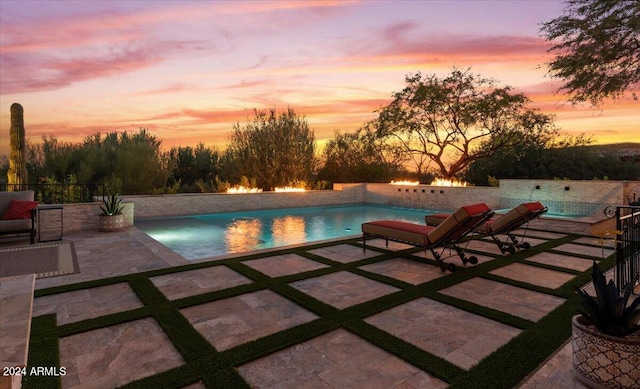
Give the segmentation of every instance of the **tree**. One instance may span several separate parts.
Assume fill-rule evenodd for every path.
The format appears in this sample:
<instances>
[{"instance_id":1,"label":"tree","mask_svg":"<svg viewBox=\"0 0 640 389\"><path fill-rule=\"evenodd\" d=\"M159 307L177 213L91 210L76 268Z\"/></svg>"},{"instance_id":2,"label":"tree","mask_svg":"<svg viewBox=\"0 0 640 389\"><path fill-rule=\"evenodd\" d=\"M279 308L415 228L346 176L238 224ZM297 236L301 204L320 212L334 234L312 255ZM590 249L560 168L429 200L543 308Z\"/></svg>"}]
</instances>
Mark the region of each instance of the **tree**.
<instances>
[{"instance_id":1,"label":"tree","mask_svg":"<svg viewBox=\"0 0 640 389\"><path fill-rule=\"evenodd\" d=\"M476 185L487 185L489 176L500 179L507 179L511 178L546 179L566 178L577 180L600 179L627 180L636 180L640 171L640 164L632 156L620 155L618 151L597 146L590 146L591 139L582 136L557 139L549 139L541 141L534 138L525 139L522 143L512 148L502 149L489 158L476 161L470 165L465 179Z\"/></svg>"},{"instance_id":2,"label":"tree","mask_svg":"<svg viewBox=\"0 0 640 389\"><path fill-rule=\"evenodd\" d=\"M219 173L220 154L218 150L205 147L204 143L200 143L194 148L187 146L174 147L169 152L170 158L174 163L174 168L170 178L171 182L180 184L182 191L192 192L197 190L204 183L211 183Z\"/></svg>"},{"instance_id":3,"label":"tree","mask_svg":"<svg viewBox=\"0 0 640 389\"><path fill-rule=\"evenodd\" d=\"M35 182L63 182L73 175L75 182L86 184L104 184L123 194L147 194L165 190L169 173L173 169L171 161L160 149L161 141L144 129L140 129L137 133L117 132L107 133L104 137L99 133L86 137L82 144L60 143L55 137L43 138L43 144L29 145L27 152L28 167Z\"/></svg>"},{"instance_id":4,"label":"tree","mask_svg":"<svg viewBox=\"0 0 640 389\"><path fill-rule=\"evenodd\" d=\"M308 181L315 168L315 140L313 131L309 129L306 119L297 115L293 109L289 108L285 111L279 113L273 108L268 111L262 111L254 110L254 120L242 126L238 123L234 124L233 132L227 150L226 163L234 167L232 179L239 180L241 176L255 179L258 186L267 189L289 185L297 181ZM227 164L227 171L232 172Z\"/></svg>"},{"instance_id":5,"label":"tree","mask_svg":"<svg viewBox=\"0 0 640 389\"><path fill-rule=\"evenodd\" d=\"M490 181L489 177L501 179L521 179L567 177L567 174L553 175L549 170L549 165L554 154L549 152L550 150L569 149L575 149L589 144L591 140L583 136L559 138L559 134L526 134L519 143L511 147L501 149L488 158L480 159L471 163L465 175L465 180L476 185L487 185ZM566 163L573 164L573 160Z\"/></svg>"},{"instance_id":6,"label":"tree","mask_svg":"<svg viewBox=\"0 0 640 389\"><path fill-rule=\"evenodd\" d=\"M555 132L553 117L527 107L530 101L524 94L513 92L510 87L497 87L495 81L482 78L467 71L454 70L450 75L442 79L434 75L424 77L419 73L406 77L406 87L400 92L395 93L393 102L379 111L379 116L371 125L377 130L377 135L396 147L415 163L418 173L423 173L425 159L434 163L438 174L443 178L452 179L461 175L470 163L478 159L489 157L498 150L518 144L525 134L546 134Z\"/></svg>"},{"instance_id":7,"label":"tree","mask_svg":"<svg viewBox=\"0 0 640 389\"><path fill-rule=\"evenodd\" d=\"M111 178L122 179L122 192L128 194L150 194L165 190L169 175L173 168L171 161L166 154L161 152L161 141L142 128L136 133L130 134L125 131L119 134L119 145L116 156L115 166Z\"/></svg>"},{"instance_id":8,"label":"tree","mask_svg":"<svg viewBox=\"0 0 640 389\"><path fill-rule=\"evenodd\" d=\"M570 98L573 103L588 101L597 106L606 98L617 98L622 96L626 90L632 90L640 85L640 2L620 0L566 0L564 11L564 15L542 24L541 31L545 39L554 42L549 51L555 53L555 59L548 64L550 76L564 80L564 84L560 89L569 92Z\"/></svg>"},{"instance_id":9,"label":"tree","mask_svg":"<svg viewBox=\"0 0 640 389\"><path fill-rule=\"evenodd\" d=\"M386 145L382 142L369 130L362 128L355 132L342 134L336 132L333 139L329 140L326 145L323 154L324 164L318 174L318 179L333 182L389 182L401 168L399 159L390 157Z\"/></svg>"}]
</instances>

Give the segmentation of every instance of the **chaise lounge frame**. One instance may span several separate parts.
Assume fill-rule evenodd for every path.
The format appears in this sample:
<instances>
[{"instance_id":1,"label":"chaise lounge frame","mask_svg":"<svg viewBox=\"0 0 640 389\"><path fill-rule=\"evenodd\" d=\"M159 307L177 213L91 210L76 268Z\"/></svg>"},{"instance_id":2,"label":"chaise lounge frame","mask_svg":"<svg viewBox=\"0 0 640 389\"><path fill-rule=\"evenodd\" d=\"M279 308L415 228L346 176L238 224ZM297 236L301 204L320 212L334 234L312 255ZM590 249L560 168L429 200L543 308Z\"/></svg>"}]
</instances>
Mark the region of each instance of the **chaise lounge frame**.
<instances>
[{"instance_id":1,"label":"chaise lounge frame","mask_svg":"<svg viewBox=\"0 0 640 389\"><path fill-rule=\"evenodd\" d=\"M546 213L549 209L539 202L531 202L527 203L522 203L505 214L489 220L475 228L476 232L489 236L499 248L502 254L509 253L513 254L518 249L526 249L530 248L530 244L524 241L524 237L519 241L517 237L511 233L516 229L525 226L525 236L530 221ZM425 215L425 221L427 225L436 226L443 222L450 214ZM507 235L507 239L503 242L498 235Z\"/></svg>"},{"instance_id":2,"label":"chaise lounge frame","mask_svg":"<svg viewBox=\"0 0 640 389\"><path fill-rule=\"evenodd\" d=\"M384 238L387 246L390 240L421 247L432 252L435 264L439 266L443 272L447 270L453 272L457 269L455 264L445 262L442 256L442 251L447 248L454 249L461 259L464 266L468 263L476 264L478 259L474 256L467 258L463 250L457 243L476 228L491 218L494 214L486 204L482 203L463 207L448 217L439 226L430 226L393 220L382 220L362 223L363 241L363 251L366 250L366 239L369 237ZM440 252L435 250L441 248Z\"/></svg>"}]
</instances>

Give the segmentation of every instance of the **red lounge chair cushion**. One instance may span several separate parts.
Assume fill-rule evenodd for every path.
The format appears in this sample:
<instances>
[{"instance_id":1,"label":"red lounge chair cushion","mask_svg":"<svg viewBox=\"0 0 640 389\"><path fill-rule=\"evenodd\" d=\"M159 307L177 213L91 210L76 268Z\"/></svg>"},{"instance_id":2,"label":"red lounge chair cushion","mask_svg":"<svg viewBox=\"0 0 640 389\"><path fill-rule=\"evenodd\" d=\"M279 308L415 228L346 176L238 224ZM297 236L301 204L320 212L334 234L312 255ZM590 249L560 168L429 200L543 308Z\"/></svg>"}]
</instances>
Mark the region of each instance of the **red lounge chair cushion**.
<instances>
[{"instance_id":1,"label":"red lounge chair cushion","mask_svg":"<svg viewBox=\"0 0 640 389\"><path fill-rule=\"evenodd\" d=\"M361 224L363 232L379 236L392 238L413 243L419 245L424 246L428 245L428 234L435 228L428 226L392 220L379 220Z\"/></svg>"},{"instance_id":2,"label":"red lounge chair cushion","mask_svg":"<svg viewBox=\"0 0 640 389\"><path fill-rule=\"evenodd\" d=\"M540 202L532 202L528 203L521 204L524 205L527 209L529 211L540 211L545 208L544 207Z\"/></svg>"},{"instance_id":3,"label":"red lounge chair cushion","mask_svg":"<svg viewBox=\"0 0 640 389\"><path fill-rule=\"evenodd\" d=\"M477 218L485 213L490 212L490 208L484 203L477 204L466 206L459 209L435 228L429 235L429 242L438 242L446 236L448 241L455 241L467 233L469 229L478 222ZM455 230L455 234L450 234L450 233Z\"/></svg>"},{"instance_id":4,"label":"red lounge chair cushion","mask_svg":"<svg viewBox=\"0 0 640 389\"><path fill-rule=\"evenodd\" d=\"M425 223L428 225L432 226L436 226L443 222L446 218L450 216L452 214L441 213L437 213L439 214L433 214L425 216Z\"/></svg>"},{"instance_id":5,"label":"red lounge chair cushion","mask_svg":"<svg viewBox=\"0 0 640 389\"><path fill-rule=\"evenodd\" d=\"M32 201L12 200L6 212L3 217L3 220L29 219L31 218L31 210L36 208L38 202Z\"/></svg>"},{"instance_id":6,"label":"red lounge chair cushion","mask_svg":"<svg viewBox=\"0 0 640 389\"><path fill-rule=\"evenodd\" d=\"M544 206L538 202L532 202L530 203L524 203L519 205L515 208L498 218L492 223L487 223L485 232L494 234L512 230L534 217L534 214L544 210Z\"/></svg>"}]
</instances>

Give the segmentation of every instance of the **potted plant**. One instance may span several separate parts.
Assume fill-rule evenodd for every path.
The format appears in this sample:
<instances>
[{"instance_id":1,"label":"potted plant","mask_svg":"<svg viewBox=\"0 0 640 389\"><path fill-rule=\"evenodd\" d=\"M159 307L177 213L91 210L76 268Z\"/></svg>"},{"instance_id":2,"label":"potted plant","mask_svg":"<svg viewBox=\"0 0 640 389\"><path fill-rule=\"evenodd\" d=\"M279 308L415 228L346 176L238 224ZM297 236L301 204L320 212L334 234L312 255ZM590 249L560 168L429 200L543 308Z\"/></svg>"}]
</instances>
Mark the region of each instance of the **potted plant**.
<instances>
[{"instance_id":1,"label":"potted plant","mask_svg":"<svg viewBox=\"0 0 640 389\"><path fill-rule=\"evenodd\" d=\"M103 206L100 206L102 213L99 220L99 230L107 232L124 230L124 215L121 213L124 206L121 199L118 194L103 197Z\"/></svg>"},{"instance_id":2,"label":"potted plant","mask_svg":"<svg viewBox=\"0 0 640 389\"><path fill-rule=\"evenodd\" d=\"M596 296L591 296L584 290L577 289L583 309L572 320L572 363L577 376L583 383L592 388L640 388L640 308L640 297L634 299L633 303L627 304L633 287L627 284L621 296L612 279L607 283L603 273L594 261L591 274Z\"/></svg>"}]
</instances>

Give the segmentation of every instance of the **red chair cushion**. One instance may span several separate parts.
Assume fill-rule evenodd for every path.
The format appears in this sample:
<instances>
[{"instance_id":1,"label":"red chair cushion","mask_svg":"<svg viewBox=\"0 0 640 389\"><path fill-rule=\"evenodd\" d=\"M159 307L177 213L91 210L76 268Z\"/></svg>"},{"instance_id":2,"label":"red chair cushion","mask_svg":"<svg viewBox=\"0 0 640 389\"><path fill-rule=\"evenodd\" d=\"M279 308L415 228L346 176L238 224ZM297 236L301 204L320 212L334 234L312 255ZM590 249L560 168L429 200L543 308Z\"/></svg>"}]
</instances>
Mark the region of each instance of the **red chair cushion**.
<instances>
[{"instance_id":1,"label":"red chair cushion","mask_svg":"<svg viewBox=\"0 0 640 389\"><path fill-rule=\"evenodd\" d=\"M544 209L544 206L539 202L531 202L530 203L526 203L522 204L527 208L528 211L538 211Z\"/></svg>"},{"instance_id":2,"label":"red chair cushion","mask_svg":"<svg viewBox=\"0 0 640 389\"><path fill-rule=\"evenodd\" d=\"M31 210L36 208L38 202L34 201L30 201L12 200L6 212L3 217L3 220L29 219L31 218Z\"/></svg>"}]
</instances>

